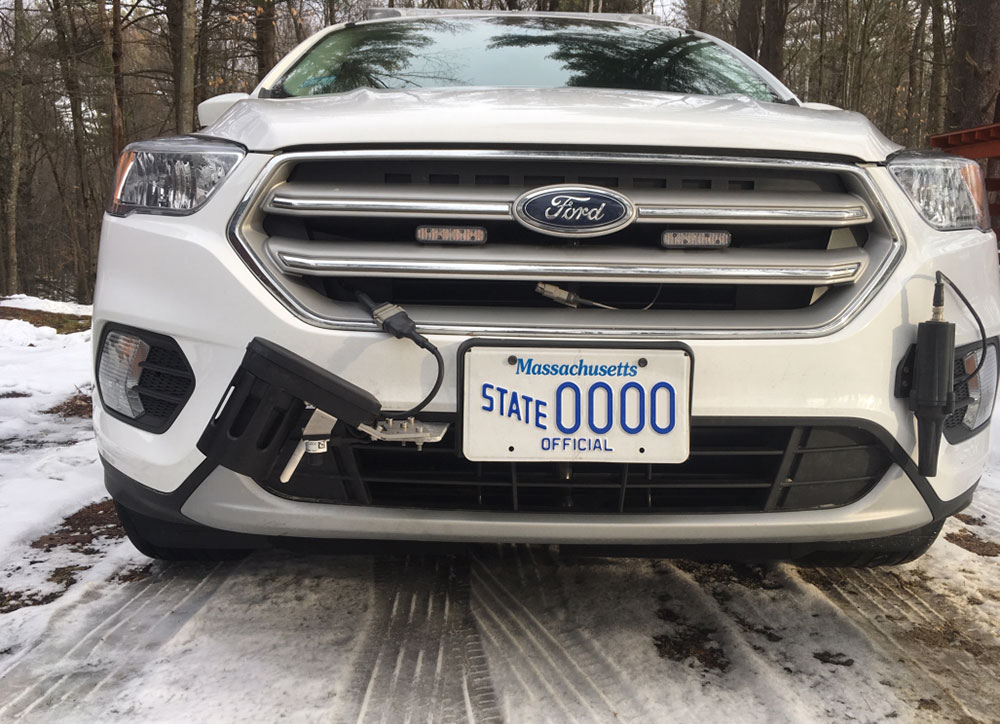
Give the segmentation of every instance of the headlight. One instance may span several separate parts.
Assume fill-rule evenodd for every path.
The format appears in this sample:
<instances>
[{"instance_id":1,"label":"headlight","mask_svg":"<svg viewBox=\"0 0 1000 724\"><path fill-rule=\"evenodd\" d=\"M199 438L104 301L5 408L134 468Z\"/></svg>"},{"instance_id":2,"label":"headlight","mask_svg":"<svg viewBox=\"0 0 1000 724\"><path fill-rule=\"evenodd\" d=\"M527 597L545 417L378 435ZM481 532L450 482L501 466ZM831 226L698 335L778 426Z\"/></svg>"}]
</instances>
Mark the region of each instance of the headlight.
<instances>
[{"instance_id":1,"label":"headlight","mask_svg":"<svg viewBox=\"0 0 1000 724\"><path fill-rule=\"evenodd\" d=\"M118 163L112 197L107 209L110 214L122 216L134 211L146 213L184 215L192 213L202 206L245 154L244 148L229 143L186 137L179 137L132 144L126 147Z\"/></svg>"},{"instance_id":2,"label":"headlight","mask_svg":"<svg viewBox=\"0 0 1000 724\"><path fill-rule=\"evenodd\" d=\"M987 232L991 226L986 191L981 168L977 162L961 157L938 153L903 152L894 155L888 163L888 167L896 181L909 197L925 220L933 227L939 230L979 229Z\"/></svg>"}]
</instances>

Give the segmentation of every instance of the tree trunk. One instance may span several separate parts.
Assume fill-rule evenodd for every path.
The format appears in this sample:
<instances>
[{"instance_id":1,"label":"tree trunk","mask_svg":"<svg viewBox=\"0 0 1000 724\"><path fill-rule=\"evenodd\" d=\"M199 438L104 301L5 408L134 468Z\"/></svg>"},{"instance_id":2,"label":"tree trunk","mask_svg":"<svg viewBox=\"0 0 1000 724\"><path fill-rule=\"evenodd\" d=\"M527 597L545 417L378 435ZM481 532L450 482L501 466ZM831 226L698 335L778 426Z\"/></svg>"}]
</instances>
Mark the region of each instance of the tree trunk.
<instances>
[{"instance_id":1,"label":"tree trunk","mask_svg":"<svg viewBox=\"0 0 1000 724\"><path fill-rule=\"evenodd\" d=\"M928 107L927 130L931 133L937 133L943 130L944 124L944 105L945 81L947 70L945 19L944 0L931 0L931 17L932 41L931 75L928 93Z\"/></svg>"},{"instance_id":2,"label":"tree trunk","mask_svg":"<svg viewBox=\"0 0 1000 724\"><path fill-rule=\"evenodd\" d=\"M12 49L12 66L13 98L11 110L10 174L8 193L4 206L5 226L6 254L0 254L3 258L3 275L0 279L0 290L7 294L20 292L17 247L17 230L18 200L20 185L23 142L24 90L24 37L25 29L23 0L14 0L14 23Z\"/></svg>"},{"instance_id":3,"label":"tree trunk","mask_svg":"<svg viewBox=\"0 0 1000 724\"><path fill-rule=\"evenodd\" d=\"M950 87L947 120L947 130L954 130L992 123L1000 89L1000 13L996 12L995 0L956 0L955 45L950 70Z\"/></svg>"},{"instance_id":4,"label":"tree trunk","mask_svg":"<svg viewBox=\"0 0 1000 724\"><path fill-rule=\"evenodd\" d=\"M122 68L121 8L119 0L112 0L110 18L105 3L98 3L97 7L101 22L104 45L111 59L112 91L110 97L111 152L112 164L116 161L124 146L123 108L124 95Z\"/></svg>"},{"instance_id":5,"label":"tree trunk","mask_svg":"<svg viewBox=\"0 0 1000 724\"><path fill-rule=\"evenodd\" d=\"M257 67L257 75L258 81L262 80L267 73L275 64L275 9L274 0L257 0L255 20L255 44Z\"/></svg>"},{"instance_id":6,"label":"tree trunk","mask_svg":"<svg viewBox=\"0 0 1000 724\"><path fill-rule=\"evenodd\" d=\"M828 102L825 92L826 58L827 11L827 0L820 0L819 5L818 40L818 56L816 64L816 82L812 84L816 91L816 98L821 102Z\"/></svg>"},{"instance_id":7,"label":"tree trunk","mask_svg":"<svg viewBox=\"0 0 1000 724\"><path fill-rule=\"evenodd\" d=\"M66 89L70 107L75 169L77 177L76 187L81 210L87 243L84 247L83 271L82 278L78 280L77 294L79 301L87 302L92 298L97 256L97 231L93 228L86 157L86 133L82 110L82 89L76 65L76 43L71 43L72 29L69 24L73 22L59 0L51 0L52 15L56 33L60 72Z\"/></svg>"},{"instance_id":8,"label":"tree trunk","mask_svg":"<svg viewBox=\"0 0 1000 724\"><path fill-rule=\"evenodd\" d=\"M762 0L740 0L735 33L735 44L737 48L752 58L757 58L760 50L760 28Z\"/></svg>"},{"instance_id":9,"label":"tree trunk","mask_svg":"<svg viewBox=\"0 0 1000 724\"><path fill-rule=\"evenodd\" d=\"M201 17L197 34L197 48L196 61L198 81L195 90L195 104L200 103L213 95L210 82L208 50L209 42L209 30L212 11L216 8L211 0L203 0L202 6Z\"/></svg>"},{"instance_id":10,"label":"tree trunk","mask_svg":"<svg viewBox=\"0 0 1000 724\"><path fill-rule=\"evenodd\" d=\"M166 0L165 5L167 21L174 88L174 131L179 134L190 133L194 127L194 82L196 46L196 0Z\"/></svg>"},{"instance_id":11,"label":"tree trunk","mask_svg":"<svg viewBox=\"0 0 1000 724\"><path fill-rule=\"evenodd\" d=\"M112 157L116 160L121 153L125 145L124 110L125 95L124 84L122 23L121 4L120 0L112 0L112 23L111 27L112 41L112 67L114 88Z\"/></svg>"},{"instance_id":12,"label":"tree trunk","mask_svg":"<svg viewBox=\"0 0 1000 724\"><path fill-rule=\"evenodd\" d=\"M43 156L47 159L58 194L63 206L67 227L67 235L70 240L74 272L75 296L79 302L89 298L88 288L91 283L85 262L80 239L81 225L77 221L74 209L70 202L71 192L64 188L64 177L57 165L52 150L42 133L38 137Z\"/></svg>"},{"instance_id":13,"label":"tree trunk","mask_svg":"<svg viewBox=\"0 0 1000 724\"><path fill-rule=\"evenodd\" d=\"M181 29L180 46L181 56L179 82L176 102L178 117L177 129L179 133L187 133L195 129L194 108L195 59L197 46L196 41L197 16L196 9L196 0L181 0Z\"/></svg>"},{"instance_id":14,"label":"tree trunk","mask_svg":"<svg viewBox=\"0 0 1000 724\"><path fill-rule=\"evenodd\" d=\"M292 20L297 44L302 42L306 39L307 34L302 17L302 3L296 4L295 0L287 0L288 7Z\"/></svg>"},{"instance_id":15,"label":"tree trunk","mask_svg":"<svg viewBox=\"0 0 1000 724\"><path fill-rule=\"evenodd\" d=\"M923 84L922 66L927 15L929 8L929 0L921 0L919 17L913 33L910 49L906 113L906 133L909 146L920 146L921 127L920 118Z\"/></svg>"},{"instance_id":16,"label":"tree trunk","mask_svg":"<svg viewBox=\"0 0 1000 724\"><path fill-rule=\"evenodd\" d=\"M784 67L784 47L789 0L765 0L763 36L758 61L779 79L783 79Z\"/></svg>"}]
</instances>

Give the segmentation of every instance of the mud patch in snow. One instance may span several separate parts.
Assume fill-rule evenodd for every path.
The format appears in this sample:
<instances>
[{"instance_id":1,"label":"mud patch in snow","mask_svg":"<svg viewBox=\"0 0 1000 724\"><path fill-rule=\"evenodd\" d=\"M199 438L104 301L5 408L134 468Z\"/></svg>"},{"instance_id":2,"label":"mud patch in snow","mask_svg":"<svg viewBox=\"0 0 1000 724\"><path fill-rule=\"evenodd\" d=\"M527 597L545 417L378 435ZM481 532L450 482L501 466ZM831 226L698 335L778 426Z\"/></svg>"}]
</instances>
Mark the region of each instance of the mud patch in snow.
<instances>
[{"instance_id":1,"label":"mud patch in snow","mask_svg":"<svg viewBox=\"0 0 1000 724\"><path fill-rule=\"evenodd\" d=\"M665 607L657 610L657 616L670 625L671 631L654 636L653 640L659 657L686 664L692 668L699 667L706 671L712 670L724 673L731 665L720 643L712 637L717 633L715 629L690 624L682 620L682 616L671 608Z\"/></svg>"},{"instance_id":2,"label":"mud patch in snow","mask_svg":"<svg viewBox=\"0 0 1000 724\"><path fill-rule=\"evenodd\" d=\"M963 513L957 513L954 517L961 522L967 525L978 527L982 527L986 525L986 518L985 513L979 516L975 516Z\"/></svg>"},{"instance_id":3,"label":"mud patch in snow","mask_svg":"<svg viewBox=\"0 0 1000 724\"><path fill-rule=\"evenodd\" d=\"M71 586L77 582L77 578L75 574L89 569L89 566L81 565L69 565L55 568L49 576L46 582L54 584L58 587L44 594L36 591L6 591L0 587L0 614L6 614L27 607L45 605L51 603L62 596Z\"/></svg>"},{"instance_id":4,"label":"mud patch in snow","mask_svg":"<svg viewBox=\"0 0 1000 724\"><path fill-rule=\"evenodd\" d=\"M44 414L49 414L58 415L65 418L92 418L93 410L93 403L91 395L86 392L81 391L57 405L51 408L44 410Z\"/></svg>"},{"instance_id":5,"label":"mud patch in snow","mask_svg":"<svg viewBox=\"0 0 1000 724\"><path fill-rule=\"evenodd\" d=\"M55 532L41 536L31 543L31 547L49 552L58 546L69 546L72 551L89 555L101 552L93 544L99 539L109 540L123 538L125 533L121 526L115 511L113 502L108 499L88 505L64 519Z\"/></svg>"},{"instance_id":6,"label":"mud patch in snow","mask_svg":"<svg viewBox=\"0 0 1000 724\"><path fill-rule=\"evenodd\" d=\"M47 328L58 334L66 334L88 330L91 325L91 318L87 316L59 313L37 310L33 310L4 306L0 306L0 320L18 320L39 328Z\"/></svg>"},{"instance_id":7,"label":"mud patch in snow","mask_svg":"<svg viewBox=\"0 0 1000 724\"><path fill-rule=\"evenodd\" d=\"M842 653L832 653L828 651L821 651L813 654L813 657L822 663L835 665L849 667L854 665L854 659L848 657Z\"/></svg>"},{"instance_id":8,"label":"mud patch in snow","mask_svg":"<svg viewBox=\"0 0 1000 724\"><path fill-rule=\"evenodd\" d=\"M963 529L955 532L950 532L945 535L945 540L977 555L985 557L995 557L1000 556L1000 545L992 541L985 540L975 533L967 529Z\"/></svg>"},{"instance_id":9,"label":"mud patch in snow","mask_svg":"<svg viewBox=\"0 0 1000 724\"><path fill-rule=\"evenodd\" d=\"M115 574L110 580L112 583L133 583L146 580L153 575L153 563L140 566L132 566Z\"/></svg>"}]
</instances>

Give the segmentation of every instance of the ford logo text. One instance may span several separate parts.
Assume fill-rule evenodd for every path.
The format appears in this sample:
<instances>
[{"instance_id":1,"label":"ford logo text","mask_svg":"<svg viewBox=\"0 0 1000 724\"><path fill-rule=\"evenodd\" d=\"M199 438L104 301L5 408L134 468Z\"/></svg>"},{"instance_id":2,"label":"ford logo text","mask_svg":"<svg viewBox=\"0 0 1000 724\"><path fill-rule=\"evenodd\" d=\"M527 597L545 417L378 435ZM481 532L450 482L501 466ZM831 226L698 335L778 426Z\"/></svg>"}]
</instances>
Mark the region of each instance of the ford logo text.
<instances>
[{"instance_id":1,"label":"ford logo text","mask_svg":"<svg viewBox=\"0 0 1000 724\"><path fill-rule=\"evenodd\" d=\"M513 208L515 218L525 227L550 235L583 237L611 234L631 224L636 216L636 209L630 200L621 194L604 188L581 185L561 185L542 187L526 192L515 201Z\"/></svg>"}]
</instances>

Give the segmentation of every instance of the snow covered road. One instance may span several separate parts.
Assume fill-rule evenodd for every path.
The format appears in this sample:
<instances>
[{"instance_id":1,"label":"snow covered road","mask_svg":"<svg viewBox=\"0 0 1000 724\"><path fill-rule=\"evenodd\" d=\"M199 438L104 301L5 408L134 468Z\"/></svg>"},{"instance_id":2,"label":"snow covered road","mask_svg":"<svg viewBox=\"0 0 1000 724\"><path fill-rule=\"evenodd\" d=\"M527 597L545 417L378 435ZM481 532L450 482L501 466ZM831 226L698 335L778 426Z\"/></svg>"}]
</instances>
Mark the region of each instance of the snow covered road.
<instances>
[{"instance_id":1,"label":"snow covered road","mask_svg":"<svg viewBox=\"0 0 1000 724\"><path fill-rule=\"evenodd\" d=\"M89 386L88 332L60 336L9 319L0 324L0 721L145 721L490 722L607 722L1000 721L1000 467L985 478L973 506L948 524L928 556L904 567L872 571L799 569L785 564L758 566L627 559L567 558L546 547L484 546L456 556L338 556L267 551L237 562L208 565L150 563L121 538L103 492L96 450L86 420L48 411Z\"/></svg>"}]
</instances>

